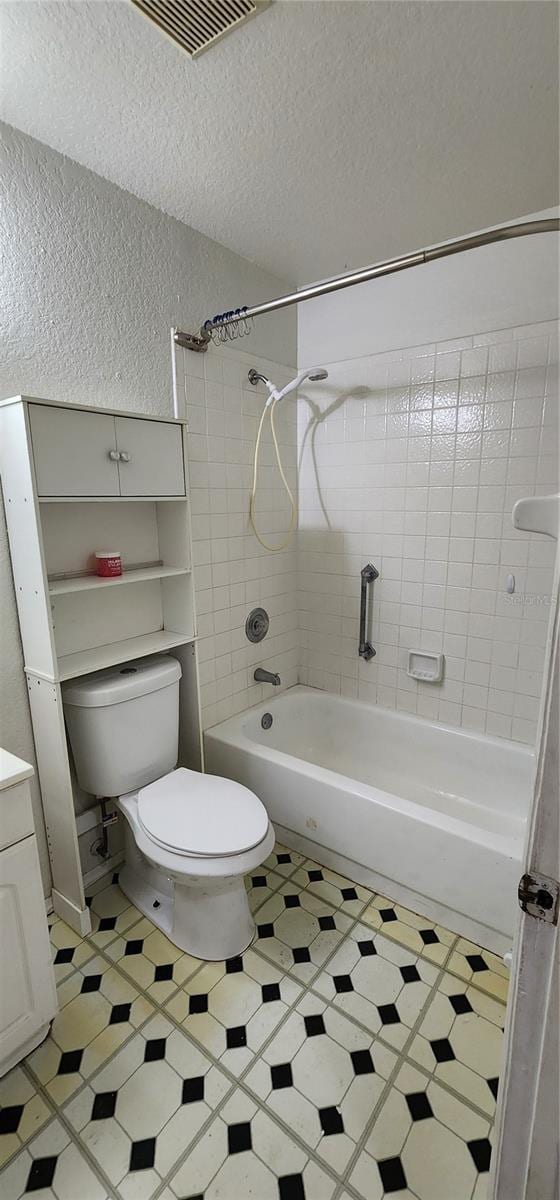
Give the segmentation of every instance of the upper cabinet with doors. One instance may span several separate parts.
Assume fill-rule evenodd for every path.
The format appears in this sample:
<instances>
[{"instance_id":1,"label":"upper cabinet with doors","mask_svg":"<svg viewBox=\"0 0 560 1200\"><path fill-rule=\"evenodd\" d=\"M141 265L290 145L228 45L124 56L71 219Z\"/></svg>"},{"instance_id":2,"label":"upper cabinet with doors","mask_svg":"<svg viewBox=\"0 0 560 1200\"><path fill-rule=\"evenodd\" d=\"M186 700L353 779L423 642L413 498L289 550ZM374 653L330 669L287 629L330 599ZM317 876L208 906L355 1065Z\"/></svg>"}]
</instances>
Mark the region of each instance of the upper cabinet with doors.
<instances>
[{"instance_id":1,"label":"upper cabinet with doors","mask_svg":"<svg viewBox=\"0 0 560 1200\"><path fill-rule=\"evenodd\" d=\"M136 417L119 416L58 405L33 404L28 407L38 497L116 497L185 496L185 485L181 427L175 423Z\"/></svg>"}]
</instances>

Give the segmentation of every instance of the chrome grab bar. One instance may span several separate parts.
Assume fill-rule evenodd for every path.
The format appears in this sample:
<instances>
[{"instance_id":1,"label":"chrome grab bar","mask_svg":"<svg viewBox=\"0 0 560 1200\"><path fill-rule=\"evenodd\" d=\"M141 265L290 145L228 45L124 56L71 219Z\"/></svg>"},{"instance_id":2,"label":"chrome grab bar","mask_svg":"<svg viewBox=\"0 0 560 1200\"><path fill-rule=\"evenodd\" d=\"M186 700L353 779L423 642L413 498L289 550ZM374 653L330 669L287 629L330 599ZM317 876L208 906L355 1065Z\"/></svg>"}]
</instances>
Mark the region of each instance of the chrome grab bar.
<instances>
[{"instance_id":1,"label":"chrome grab bar","mask_svg":"<svg viewBox=\"0 0 560 1200\"><path fill-rule=\"evenodd\" d=\"M367 564L361 571L360 617L359 650L359 656L368 661L375 656L376 652L374 648L366 638L367 614L367 586L379 577L379 571L371 564Z\"/></svg>"}]
</instances>

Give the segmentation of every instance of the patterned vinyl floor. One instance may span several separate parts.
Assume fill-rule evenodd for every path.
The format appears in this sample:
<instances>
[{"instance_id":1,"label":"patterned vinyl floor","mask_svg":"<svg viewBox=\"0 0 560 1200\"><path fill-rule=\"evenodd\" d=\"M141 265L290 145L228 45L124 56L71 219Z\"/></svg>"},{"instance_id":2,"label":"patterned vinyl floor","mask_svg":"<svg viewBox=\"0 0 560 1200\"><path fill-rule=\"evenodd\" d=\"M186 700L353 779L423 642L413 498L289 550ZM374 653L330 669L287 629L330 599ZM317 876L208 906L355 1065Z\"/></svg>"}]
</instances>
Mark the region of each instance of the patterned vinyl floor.
<instances>
[{"instance_id":1,"label":"patterned vinyl floor","mask_svg":"<svg viewBox=\"0 0 560 1200\"><path fill-rule=\"evenodd\" d=\"M4 1200L33 1194L65 1200L334 1200L486 1200L508 976L500 959L425 919L278 844L267 862L246 882L257 925L255 941L243 955L221 963L204 963L181 952L126 900L114 875L97 882L88 895L94 929L84 940L55 917L50 928L60 1007L47 1040L0 1082L0 1190Z\"/></svg>"}]
</instances>

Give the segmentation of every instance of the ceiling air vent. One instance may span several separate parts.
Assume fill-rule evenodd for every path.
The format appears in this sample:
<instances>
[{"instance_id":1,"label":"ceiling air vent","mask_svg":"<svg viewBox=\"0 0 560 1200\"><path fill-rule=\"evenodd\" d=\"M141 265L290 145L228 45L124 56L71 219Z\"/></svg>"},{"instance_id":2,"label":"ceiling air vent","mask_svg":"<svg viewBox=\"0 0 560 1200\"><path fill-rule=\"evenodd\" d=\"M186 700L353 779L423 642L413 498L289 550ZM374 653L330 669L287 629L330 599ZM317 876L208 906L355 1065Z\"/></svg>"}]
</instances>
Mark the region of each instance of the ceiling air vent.
<instances>
[{"instance_id":1,"label":"ceiling air vent","mask_svg":"<svg viewBox=\"0 0 560 1200\"><path fill-rule=\"evenodd\" d=\"M268 6L271 0L132 0L133 4L184 50L192 57L196 57L225 35Z\"/></svg>"}]
</instances>

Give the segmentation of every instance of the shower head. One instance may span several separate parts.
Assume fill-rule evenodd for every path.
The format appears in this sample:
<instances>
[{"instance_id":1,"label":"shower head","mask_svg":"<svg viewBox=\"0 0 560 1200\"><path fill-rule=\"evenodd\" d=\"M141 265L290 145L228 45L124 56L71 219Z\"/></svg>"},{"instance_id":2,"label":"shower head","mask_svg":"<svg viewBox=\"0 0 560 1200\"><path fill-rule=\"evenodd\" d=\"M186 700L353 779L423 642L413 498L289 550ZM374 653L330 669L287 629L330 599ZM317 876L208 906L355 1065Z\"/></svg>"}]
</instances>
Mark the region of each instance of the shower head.
<instances>
[{"instance_id":1,"label":"shower head","mask_svg":"<svg viewBox=\"0 0 560 1200\"><path fill-rule=\"evenodd\" d=\"M301 372L283 388L279 390L274 384L263 375L257 372L255 368L251 368L248 373L249 381L255 386L259 381L264 383L269 393L267 404L282 399L296 389L307 379L314 383L328 378L328 371L324 368L318 367L308 369Z\"/></svg>"}]
</instances>

